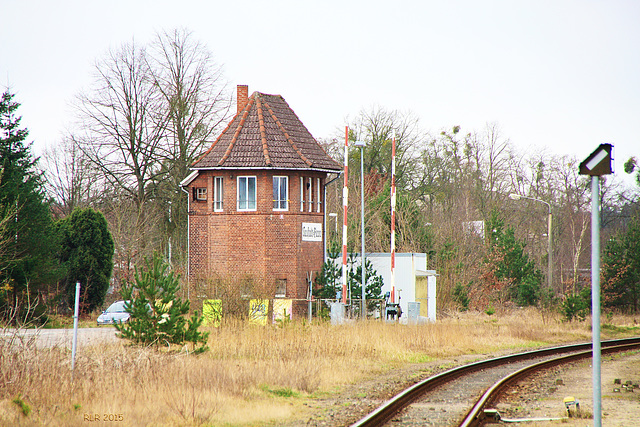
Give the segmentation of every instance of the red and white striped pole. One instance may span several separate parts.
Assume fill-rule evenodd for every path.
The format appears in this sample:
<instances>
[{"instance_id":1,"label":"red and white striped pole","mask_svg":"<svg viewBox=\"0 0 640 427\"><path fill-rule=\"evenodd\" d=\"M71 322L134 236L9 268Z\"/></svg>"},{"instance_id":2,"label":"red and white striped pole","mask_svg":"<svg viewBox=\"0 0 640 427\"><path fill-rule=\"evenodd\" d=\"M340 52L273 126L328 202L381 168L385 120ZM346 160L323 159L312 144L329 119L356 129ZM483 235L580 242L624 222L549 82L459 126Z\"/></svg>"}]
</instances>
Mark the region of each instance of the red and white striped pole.
<instances>
[{"instance_id":1,"label":"red and white striped pole","mask_svg":"<svg viewBox=\"0 0 640 427\"><path fill-rule=\"evenodd\" d=\"M391 290L391 302L395 304L395 233L395 217L396 199L395 176L395 155L396 145L395 132L394 130L392 144L392 164L391 187Z\"/></svg>"},{"instance_id":2,"label":"red and white striped pole","mask_svg":"<svg viewBox=\"0 0 640 427\"><path fill-rule=\"evenodd\" d=\"M342 303L346 305L347 289L347 219L348 197L348 125L345 128L345 141L344 164L344 175L343 198L343 246L342 253L343 257L342 274Z\"/></svg>"}]
</instances>

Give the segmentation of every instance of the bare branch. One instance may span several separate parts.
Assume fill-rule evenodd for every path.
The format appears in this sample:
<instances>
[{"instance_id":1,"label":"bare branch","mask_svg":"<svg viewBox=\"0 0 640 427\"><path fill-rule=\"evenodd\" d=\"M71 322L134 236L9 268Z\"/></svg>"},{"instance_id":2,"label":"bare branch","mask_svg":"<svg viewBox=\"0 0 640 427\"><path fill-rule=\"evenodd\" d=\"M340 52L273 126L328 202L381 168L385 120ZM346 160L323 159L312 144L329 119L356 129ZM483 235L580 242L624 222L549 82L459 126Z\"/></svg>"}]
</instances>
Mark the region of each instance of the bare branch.
<instances>
[{"instance_id":1,"label":"bare branch","mask_svg":"<svg viewBox=\"0 0 640 427\"><path fill-rule=\"evenodd\" d=\"M118 186L130 194L140 207L146 198L146 186L155 178L158 168L156 153L163 137L164 122L155 113L160 107L146 59L145 49L137 46L133 43L123 45L118 51L111 51L104 60L96 64L95 87L91 92L81 94L78 98L78 114L82 125L83 133L75 137L75 141L86 158L102 172L111 185Z\"/></svg>"}]
</instances>

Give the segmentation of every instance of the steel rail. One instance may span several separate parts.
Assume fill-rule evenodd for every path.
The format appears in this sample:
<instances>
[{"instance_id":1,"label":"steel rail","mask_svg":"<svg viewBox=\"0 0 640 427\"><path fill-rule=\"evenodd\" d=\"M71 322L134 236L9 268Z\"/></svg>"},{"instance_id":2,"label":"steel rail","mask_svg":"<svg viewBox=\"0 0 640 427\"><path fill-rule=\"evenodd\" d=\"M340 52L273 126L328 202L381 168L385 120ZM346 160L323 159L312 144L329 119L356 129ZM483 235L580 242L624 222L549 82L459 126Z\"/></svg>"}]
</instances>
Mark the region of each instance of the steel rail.
<instances>
[{"instance_id":1,"label":"steel rail","mask_svg":"<svg viewBox=\"0 0 640 427\"><path fill-rule=\"evenodd\" d=\"M497 401L502 393L512 385L521 379L526 377L537 371L548 369L554 366L563 364L582 359L586 359L592 356L592 351L584 351L559 357L531 365L514 372L498 381L485 392L466 416L459 427L474 427L483 425L486 418L484 415L484 409L489 405ZM629 350L640 347L640 343L629 343L622 345L607 346L602 349L602 353L606 354Z\"/></svg>"},{"instance_id":2,"label":"steel rail","mask_svg":"<svg viewBox=\"0 0 640 427\"><path fill-rule=\"evenodd\" d=\"M591 351L592 343L577 344L560 346L531 351L479 361L447 370L419 382L397 394L363 418L352 424L351 427L367 427L382 426L400 411L407 407L422 395L438 386L446 383L466 374L487 368L524 360L533 359L544 356L580 351ZM602 341L602 347L610 347L623 344L640 344L640 337L617 340Z\"/></svg>"}]
</instances>

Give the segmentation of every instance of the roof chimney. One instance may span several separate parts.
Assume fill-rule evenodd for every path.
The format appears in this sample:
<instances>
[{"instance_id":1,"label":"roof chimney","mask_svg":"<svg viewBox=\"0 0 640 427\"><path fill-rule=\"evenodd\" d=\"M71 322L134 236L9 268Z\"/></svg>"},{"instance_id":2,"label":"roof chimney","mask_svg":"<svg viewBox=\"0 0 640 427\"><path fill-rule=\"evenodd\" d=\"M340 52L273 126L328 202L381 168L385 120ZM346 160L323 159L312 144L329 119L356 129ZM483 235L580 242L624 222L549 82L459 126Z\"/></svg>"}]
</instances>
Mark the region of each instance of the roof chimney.
<instances>
[{"instance_id":1,"label":"roof chimney","mask_svg":"<svg viewBox=\"0 0 640 427\"><path fill-rule=\"evenodd\" d=\"M248 101L248 85L237 85L237 113L238 113L243 110L246 105Z\"/></svg>"}]
</instances>

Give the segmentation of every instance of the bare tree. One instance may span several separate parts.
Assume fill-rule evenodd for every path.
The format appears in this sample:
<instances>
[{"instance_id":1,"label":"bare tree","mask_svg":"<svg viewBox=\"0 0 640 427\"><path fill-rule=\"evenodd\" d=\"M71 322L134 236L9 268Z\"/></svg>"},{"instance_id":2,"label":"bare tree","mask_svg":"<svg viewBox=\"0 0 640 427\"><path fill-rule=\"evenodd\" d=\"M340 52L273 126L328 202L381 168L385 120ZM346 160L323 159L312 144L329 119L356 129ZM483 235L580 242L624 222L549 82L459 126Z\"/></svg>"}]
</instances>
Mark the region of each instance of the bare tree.
<instances>
[{"instance_id":1,"label":"bare tree","mask_svg":"<svg viewBox=\"0 0 640 427\"><path fill-rule=\"evenodd\" d=\"M510 141L503 137L497 124L493 123L486 125L485 131L481 134L472 133L467 139L465 148L470 152L475 168L475 183L476 187L475 202L477 209L482 217L488 217L489 213L501 203L501 195L508 191L508 185L509 165L513 156Z\"/></svg>"},{"instance_id":2,"label":"bare tree","mask_svg":"<svg viewBox=\"0 0 640 427\"><path fill-rule=\"evenodd\" d=\"M554 200L557 207L557 213L554 217L554 229L559 231L554 233L554 247L556 248L555 263L559 271L562 287L561 292L566 292L565 285L570 285L572 293L576 291L575 286L578 282L580 265L586 265L585 252L589 246L587 233L590 225L589 202L589 190L588 181L585 177L578 174L578 161L564 156L552 162L553 179L556 184L556 193L558 197Z\"/></svg>"},{"instance_id":3,"label":"bare tree","mask_svg":"<svg viewBox=\"0 0 640 427\"><path fill-rule=\"evenodd\" d=\"M94 84L91 89L80 94L76 104L80 126L73 134L73 140L95 172L97 180L103 181L101 201L95 206L105 213L114 241L116 252L114 277L116 281L127 278L128 269L155 248L157 223L156 209L151 202L150 190L160 168L156 154L163 139L166 118L162 114L161 101L149 69L145 49L132 42L111 51L96 63Z\"/></svg>"},{"instance_id":4,"label":"bare tree","mask_svg":"<svg viewBox=\"0 0 640 427\"><path fill-rule=\"evenodd\" d=\"M54 212L54 216L59 217L67 216L77 207L82 207L90 205L96 200L100 188L104 184L100 178L101 175L93 164L85 156L71 136L64 138L62 142L46 149L41 158L41 164L44 168L45 186L47 193L55 201L58 208Z\"/></svg>"},{"instance_id":5,"label":"bare tree","mask_svg":"<svg viewBox=\"0 0 640 427\"><path fill-rule=\"evenodd\" d=\"M147 63L145 49L132 42L122 46L119 50L110 52L104 59L96 63L94 85L93 90L79 94L77 108L83 134L76 134L76 141L85 156L103 175L110 184L127 192L140 209L147 198L146 187L154 179L158 169L156 153L163 137L164 120L156 113L159 109L159 100Z\"/></svg>"},{"instance_id":6,"label":"bare tree","mask_svg":"<svg viewBox=\"0 0 640 427\"><path fill-rule=\"evenodd\" d=\"M365 141L367 145L364 149L364 168L365 174L375 171L386 175L390 180L391 168L392 140L395 133L396 143L396 182L398 187L408 187L413 177L414 167L419 146L423 135L420 130L418 118L412 112L403 112L396 110L390 110L380 107L373 107L367 110L362 110L349 126L351 139ZM351 158L360 157L355 155Z\"/></svg>"},{"instance_id":7,"label":"bare tree","mask_svg":"<svg viewBox=\"0 0 640 427\"><path fill-rule=\"evenodd\" d=\"M363 111L349 125L349 140L366 142L363 155L364 183L365 198L368 202L365 208L366 248L373 251L389 251L390 209L389 189L391 180L392 146L394 135L396 140L396 183L398 198L396 209L397 250L414 250L425 247L429 243L422 227L415 228L419 220L415 215L420 209L417 205L412 193L415 178L418 147L423 136L420 132L418 120L413 113L373 107ZM349 185L360 193L360 148L351 147L350 164ZM359 221L350 223L349 239L348 246L355 248L360 240L361 229ZM360 210L360 200L356 197L350 202L352 213ZM343 155L339 144L328 145L329 151L334 147L339 158Z\"/></svg>"},{"instance_id":8,"label":"bare tree","mask_svg":"<svg viewBox=\"0 0 640 427\"><path fill-rule=\"evenodd\" d=\"M157 160L162 166L154 187L156 200L167 213L165 223L167 238L174 237L174 246L180 249L179 254L186 254L186 201L179 189L179 182L188 175L190 165L206 150L223 123L228 119L231 105L231 97L222 73L222 67L216 64L211 54L205 46L195 39L189 31L176 29L170 32L159 32L150 47L147 61L154 88L157 92L161 105L162 122L164 126L162 140L156 152Z\"/></svg>"},{"instance_id":9,"label":"bare tree","mask_svg":"<svg viewBox=\"0 0 640 427\"><path fill-rule=\"evenodd\" d=\"M231 97L222 73L222 68L214 62L213 58L205 46L193 38L191 33L184 29L158 33L155 40L151 45L150 54L147 59L154 87L160 94L162 101L162 110L166 116L163 121L165 125L163 143L159 146L158 155L159 159L169 161L176 172L176 179L181 180L188 174L188 167L208 146L212 141L212 137L229 116L231 101Z\"/></svg>"},{"instance_id":10,"label":"bare tree","mask_svg":"<svg viewBox=\"0 0 640 427\"><path fill-rule=\"evenodd\" d=\"M102 181L101 189L106 197L99 201L114 235L119 266L126 278L129 265L153 250L166 249L172 242L179 257L186 255L186 201L177 184L188 175L188 168L212 141L213 136L228 117L231 103L220 67L215 64L209 51L185 30L157 33L153 42L143 47L132 42L110 52L96 63L94 83L90 90L79 95L76 104L80 126L72 134L83 159L87 159L97 179ZM121 216L125 211L129 219Z\"/></svg>"},{"instance_id":11,"label":"bare tree","mask_svg":"<svg viewBox=\"0 0 640 427\"><path fill-rule=\"evenodd\" d=\"M508 140L501 137L499 129L496 124L487 126L485 132L461 134L459 126L455 126L451 131L444 131L426 144L421 154L419 187L420 197L431 211L435 209L442 209L461 221L477 220L487 217L490 211L499 204L501 193L508 184L509 163L512 157L512 149Z\"/></svg>"}]
</instances>

